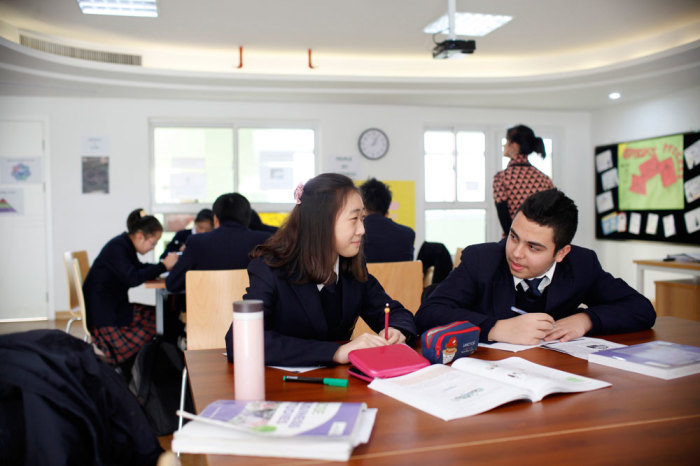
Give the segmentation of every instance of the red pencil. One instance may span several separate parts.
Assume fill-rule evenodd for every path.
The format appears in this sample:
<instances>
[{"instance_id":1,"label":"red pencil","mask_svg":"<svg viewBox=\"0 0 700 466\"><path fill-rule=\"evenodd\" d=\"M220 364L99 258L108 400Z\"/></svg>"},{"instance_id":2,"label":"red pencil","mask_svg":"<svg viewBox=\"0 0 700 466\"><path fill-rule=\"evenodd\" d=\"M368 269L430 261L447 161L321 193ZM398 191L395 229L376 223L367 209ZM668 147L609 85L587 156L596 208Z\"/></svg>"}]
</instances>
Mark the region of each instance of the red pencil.
<instances>
[{"instance_id":1,"label":"red pencil","mask_svg":"<svg viewBox=\"0 0 700 466\"><path fill-rule=\"evenodd\" d=\"M385 313L385 324L384 335L386 340L388 340L389 317L390 310L389 308L389 304L387 303L386 303L384 311Z\"/></svg>"}]
</instances>

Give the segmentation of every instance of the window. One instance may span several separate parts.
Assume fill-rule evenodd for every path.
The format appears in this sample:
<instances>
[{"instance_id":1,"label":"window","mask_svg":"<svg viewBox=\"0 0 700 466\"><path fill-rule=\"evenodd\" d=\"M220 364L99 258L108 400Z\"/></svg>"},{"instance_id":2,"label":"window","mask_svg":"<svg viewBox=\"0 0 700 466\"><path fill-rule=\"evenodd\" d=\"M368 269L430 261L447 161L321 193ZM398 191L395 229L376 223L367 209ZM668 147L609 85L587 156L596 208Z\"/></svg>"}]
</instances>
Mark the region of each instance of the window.
<instances>
[{"instance_id":1,"label":"window","mask_svg":"<svg viewBox=\"0 0 700 466\"><path fill-rule=\"evenodd\" d=\"M486 134L482 131L429 130L424 133L425 191L426 208L425 213L425 225L426 241L443 243L453 255L459 247L486 241Z\"/></svg>"},{"instance_id":2,"label":"window","mask_svg":"<svg viewBox=\"0 0 700 466\"><path fill-rule=\"evenodd\" d=\"M493 201L491 189L493 175L507 166L509 159L502 156L505 144L504 128L494 127L487 130L459 129L432 129L424 131L425 201L425 241L444 243L452 255L459 248L478 243L500 239L502 233ZM543 137L547 157L543 159L535 154L528 159L533 165L552 178L553 170L554 138Z\"/></svg>"},{"instance_id":3,"label":"window","mask_svg":"<svg viewBox=\"0 0 700 466\"><path fill-rule=\"evenodd\" d=\"M239 192L248 198L254 209L261 214L270 213L280 214L274 218L283 218L292 207L294 187L300 182L304 182L315 175L316 130L308 127L258 127L233 123L205 126L181 124L152 123L153 153L153 203L152 210L163 222L165 229L162 242L167 242L174 231L192 226L184 224L202 208L210 208L219 195L229 192Z\"/></svg>"}]
</instances>

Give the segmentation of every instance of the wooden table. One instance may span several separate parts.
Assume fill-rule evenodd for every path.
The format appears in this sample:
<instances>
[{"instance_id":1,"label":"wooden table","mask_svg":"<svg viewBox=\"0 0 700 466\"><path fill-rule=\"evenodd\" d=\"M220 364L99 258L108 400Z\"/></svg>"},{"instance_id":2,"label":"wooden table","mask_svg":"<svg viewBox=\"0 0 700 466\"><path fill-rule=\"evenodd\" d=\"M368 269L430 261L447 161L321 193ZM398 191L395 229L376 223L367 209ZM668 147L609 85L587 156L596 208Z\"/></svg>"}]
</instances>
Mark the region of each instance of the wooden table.
<instances>
[{"instance_id":1,"label":"wooden table","mask_svg":"<svg viewBox=\"0 0 700 466\"><path fill-rule=\"evenodd\" d=\"M695 276L696 281L700 282L700 263L696 262L668 261L658 260L636 260L632 261L637 265L636 273L637 289L639 293L644 294L644 274L645 270L657 270L667 272L671 272Z\"/></svg>"},{"instance_id":2,"label":"wooden table","mask_svg":"<svg viewBox=\"0 0 700 466\"><path fill-rule=\"evenodd\" d=\"M668 381L595 364L564 354L540 348L514 353L480 347L471 357L489 360L498 360L515 355L537 363L612 383L612 387L584 393L552 395L537 403L517 401L478 415L446 422L368 388L364 382L351 377L347 389L312 384L282 383L284 371L266 368L266 392L268 400L291 401L346 401L365 402L378 412L370 442L355 448L350 464L393 465L512 464L696 464L700 454L700 373ZM233 369L222 354L222 350L188 350L185 355L196 411L200 411L211 401L234 398ZM629 344L661 339L684 344L700 345L700 323L671 317L660 317L653 330L631 334L606 336L608 340ZM319 464L319 461L214 455L207 455L208 465L243 464ZM309 376L347 377L347 365L310 371Z\"/></svg>"}]
</instances>

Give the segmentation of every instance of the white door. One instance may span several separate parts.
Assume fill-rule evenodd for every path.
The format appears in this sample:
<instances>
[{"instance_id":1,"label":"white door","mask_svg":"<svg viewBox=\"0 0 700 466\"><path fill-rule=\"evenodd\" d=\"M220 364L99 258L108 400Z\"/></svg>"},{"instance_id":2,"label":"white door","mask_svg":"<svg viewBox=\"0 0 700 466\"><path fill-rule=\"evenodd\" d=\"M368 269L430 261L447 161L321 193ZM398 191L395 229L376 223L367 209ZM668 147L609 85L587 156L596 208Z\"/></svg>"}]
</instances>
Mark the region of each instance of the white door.
<instances>
[{"instance_id":1,"label":"white door","mask_svg":"<svg viewBox=\"0 0 700 466\"><path fill-rule=\"evenodd\" d=\"M49 318L48 289L48 267L46 225L46 211L44 139L44 123L40 121L0 120L0 298L0 320Z\"/></svg>"}]
</instances>

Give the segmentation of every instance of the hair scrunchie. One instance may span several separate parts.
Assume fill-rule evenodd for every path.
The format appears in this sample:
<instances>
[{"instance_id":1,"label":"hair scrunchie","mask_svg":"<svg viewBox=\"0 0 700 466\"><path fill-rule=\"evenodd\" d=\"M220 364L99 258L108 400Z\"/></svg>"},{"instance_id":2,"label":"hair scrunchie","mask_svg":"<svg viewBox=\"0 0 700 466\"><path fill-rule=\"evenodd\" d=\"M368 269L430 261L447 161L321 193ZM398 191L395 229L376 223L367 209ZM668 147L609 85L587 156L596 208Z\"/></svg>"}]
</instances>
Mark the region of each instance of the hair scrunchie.
<instances>
[{"instance_id":1,"label":"hair scrunchie","mask_svg":"<svg viewBox=\"0 0 700 466\"><path fill-rule=\"evenodd\" d=\"M303 183L300 183L296 188L294 192L294 197L297 205L301 204L301 197L303 193L304 185Z\"/></svg>"}]
</instances>

